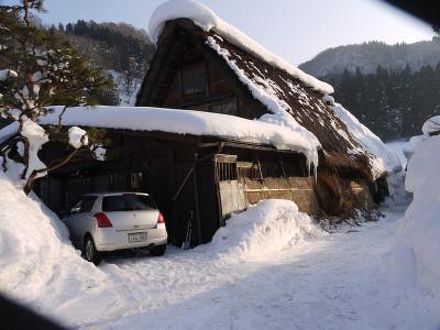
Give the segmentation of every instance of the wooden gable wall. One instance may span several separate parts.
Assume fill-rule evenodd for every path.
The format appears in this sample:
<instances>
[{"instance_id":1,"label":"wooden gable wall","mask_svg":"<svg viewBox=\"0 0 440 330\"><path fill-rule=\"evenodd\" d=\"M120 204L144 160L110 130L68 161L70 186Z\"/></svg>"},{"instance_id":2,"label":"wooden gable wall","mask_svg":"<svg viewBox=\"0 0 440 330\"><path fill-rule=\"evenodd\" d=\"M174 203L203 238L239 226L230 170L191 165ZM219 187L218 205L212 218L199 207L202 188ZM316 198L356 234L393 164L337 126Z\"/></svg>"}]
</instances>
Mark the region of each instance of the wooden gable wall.
<instances>
[{"instance_id":1,"label":"wooden gable wall","mask_svg":"<svg viewBox=\"0 0 440 330\"><path fill-rule=\"evenodd\" d=\"M138 106L152 106L205 111L233 115L249 119L259 118L268 111L266 107L252 97L249 91L239 80L229 67L210 47L205 44L206 39L192 23L184 19L169 22L159 42L157 51L151 65L151 69L144 81L137 103Z\"/></svg>"}]
</instances>

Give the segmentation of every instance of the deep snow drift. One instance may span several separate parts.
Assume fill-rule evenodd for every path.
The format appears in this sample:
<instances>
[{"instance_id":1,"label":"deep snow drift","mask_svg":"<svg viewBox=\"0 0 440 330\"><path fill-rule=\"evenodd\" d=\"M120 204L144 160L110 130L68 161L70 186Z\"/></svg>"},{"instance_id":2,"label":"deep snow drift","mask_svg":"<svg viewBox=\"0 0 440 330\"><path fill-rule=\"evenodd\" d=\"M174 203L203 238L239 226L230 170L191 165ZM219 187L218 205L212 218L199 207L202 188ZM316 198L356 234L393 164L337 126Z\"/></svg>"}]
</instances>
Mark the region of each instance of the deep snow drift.
<instances>
[{"instance_id":1,"label":"deep snow drift","mask_svg":"<svg viewBox=\"0 0 440 330\"><path fill-rule=\"evenodd\" d=\"M21 190L15 187L2 171L0 172L0 292L11 296L46 314L52 314L51 309L59 306L67 300L82 295L86 291L105 283L106 275L89 263L84 261L68 240L67 230L54 214L38 201L26 196ZM59 317L53 313L53 317Z\"/></svg>"},{"instance_id":2,"label":"deep snow drift","mask_svg":"<svg viewBox=\"0 0 440 330\"><path fill-rule=\"evenodd\" d=\"M440 165L440 136L429 137L416 148L414 154L409 161L406 182L406 189L413 193L413 201L408 208L400 226L394 238L393 248L387 258L390 275L390 281L413 294L420 294L431 298L430 303L424 307L435 317L434 321L440 324L440 287L439 283L440 273L440 264L439 260L440 252L440 177L439 173Z\"/></svg>"}]
</instances>

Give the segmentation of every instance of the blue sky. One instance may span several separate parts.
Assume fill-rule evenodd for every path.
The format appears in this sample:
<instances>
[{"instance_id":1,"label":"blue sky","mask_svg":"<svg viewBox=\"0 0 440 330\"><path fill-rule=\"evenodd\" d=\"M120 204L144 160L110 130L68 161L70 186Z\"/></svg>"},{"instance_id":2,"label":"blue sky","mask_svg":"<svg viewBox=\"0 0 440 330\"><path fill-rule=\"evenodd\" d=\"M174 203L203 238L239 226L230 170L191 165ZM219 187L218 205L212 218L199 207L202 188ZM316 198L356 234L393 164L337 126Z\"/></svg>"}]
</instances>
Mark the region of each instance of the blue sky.
<instances>
[{"instance_id":1,"label":"blue sky","mask_svg":"<svg viewBox=\"0 0 440 330\"><path fill-rule=\"evenodd\" d=\"M408 42L431 39L433 33L431 27L377 0L213 0L200 0L215 11L220 17L236 26L265 46L293 63L298 64L310 59L319 52L329 47L375 40L389 43ZM45 23L71 22L80 19L101 21L125 22L141 28L147 28L149 19L156 7L166 0L45 0L45 6L48 12L42 16Z\"/></svg>"}]
</instances>

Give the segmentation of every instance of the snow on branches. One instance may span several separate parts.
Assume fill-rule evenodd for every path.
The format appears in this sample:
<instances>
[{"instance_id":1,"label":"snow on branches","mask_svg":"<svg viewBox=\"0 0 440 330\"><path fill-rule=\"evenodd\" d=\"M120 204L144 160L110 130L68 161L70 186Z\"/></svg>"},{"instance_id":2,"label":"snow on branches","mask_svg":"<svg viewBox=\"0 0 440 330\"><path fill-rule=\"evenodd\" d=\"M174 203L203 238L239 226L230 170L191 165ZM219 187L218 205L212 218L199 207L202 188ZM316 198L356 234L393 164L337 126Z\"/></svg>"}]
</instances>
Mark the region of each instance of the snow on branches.
<instances>
[{"instance_id":1,"label":"snow on branches","mask_svg":"<svg viewBox=\"0 0 440 330\"><path fill-rule=\"evenodd\" d=\"M53 31L43 29L32 25L23 19L27 14L21 15L19 11L33 9L24 6L16 6L16 11L0 7L0 46L0 64L4 67L0 67L0 113L3 118L18 122L18 138L15 143L20 143L21 155L20 161L25 165L20 178L26 191L30 191L32 183L35 179L44 175L49 171L64 164L76 154L80 148L88 144L87 132L77 127L73 130L77 136L80 131L80 141L70 139L71 153L57 163L47 166L38 157L38 152L51 138L53 134L61 134L61 128L52 130L48 132L38 124L38 118L46 113L52 104L63 104L67 107L95 104L101 92L110 85L110 81L97 69L92 67L66 42L57 37ZM10 147L18 149L17 145ZM7 157L3 156L4 162Z\"/></svg>"}]
</instances>

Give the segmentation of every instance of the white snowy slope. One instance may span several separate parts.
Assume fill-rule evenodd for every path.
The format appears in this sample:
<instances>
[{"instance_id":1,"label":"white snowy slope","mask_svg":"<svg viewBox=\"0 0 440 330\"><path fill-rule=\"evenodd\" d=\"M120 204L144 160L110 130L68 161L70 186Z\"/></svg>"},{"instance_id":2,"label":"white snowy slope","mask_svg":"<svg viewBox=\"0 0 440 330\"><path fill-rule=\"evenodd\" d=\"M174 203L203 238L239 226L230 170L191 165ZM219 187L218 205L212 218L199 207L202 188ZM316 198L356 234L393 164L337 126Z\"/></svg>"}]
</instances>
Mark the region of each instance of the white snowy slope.
<instances>
[{"instance_id":1,"label":"white snowy slope","mask_svg":"<svg viewBox=\"0 0 440 330\"><path fill-rule=\"evenodd\" d=\"M158 131L181 134L190 134L198 136L215 136L238 141L271 145L279 149L296 151L304 154L310 162L317 166L318 162L318 149L320 145L316 139L311 138L307 132L293 130L289 128L256 120L251 120L229 115L197 111L142 107L123 107L97 106L95 107L78 107L68 108L62 116L62 124L68 126L76 126L114 128L148 131ZM63 107L52 107L53 110L39 120L41 125L58 124L58 119Z\"/></svg>"},{"instance_id":2,"label":"white snowy slope","mask_svg":"<svg viewBox=\"0 0 440 330\"><path fill-rule=\"evenodd\" d=\"M105 292L107 285L107 276L101 271L81 258L78 252L71 246L66 228L54 214L35 198L34 200L15 187L2 171L0 173L0 292L30 306L39 312L60 320L64 321L66 316L61 313L55 313L54 310L62 312L66 301L85 299L91 295ZM102 309L97 305L97 311Z\"/></svg>"},{"instance_id":3,"label":"white snowy slope","mask_svg":"<svg viewBox=\"0 0 440 330\"><path fill-rule=\"evenodd\" d=\"M431 299L424 307L427 313L436 323L438 328L440 324L440 287L439 283L440 273L440 264L439 260L440 250L440 223L439 219L440 209L440 177L439 173L440 165L440 136L434 136L428 138L417 147L414 154L409 161L406 182L406 189L413 193L413 200L406 212L399 229L394 238L394 244L387 258L389 270L390 281L406 291L411 295L422 295Z\"/></svg>"},{"instance_id":4,"label":"white snowy slope","mask_svg":"<svg viewBox=\"0 0 440 330\"><path fill-rule=\"evenodd\" d=\"M213 31L217 32L232 43L248 51L248 52L274 66L287 72L300 80L310 87L324 94L330 94L334 91L332 86L315 78L305 73L293 65L263 47L241 31L220 18L208 7L194 0L170 0L159 6L153 13L149 22L148 31L150 39L156 44L165 23L168 21L180 18L187 18L191 20L205 31Z\"/></svg>"},{"instance_id":5,"label":"white snowy slope","mask_svg":"<svg viewBox=\"0 0 440 330\"><path fill-rule=\"evenodd\" d=\"M383 141L364 125L354 116L340 104L334 101L333 97L327 95L324 98L325 101L330 103L335 114L346 126L352 137L363 147L369 152L377 157L369 159L373 162L371 165L375 175L379 176L383 173L391 173L400 171L402 169L402 165L398 155L386 145Z\"/></svg>"}]
</instances>

